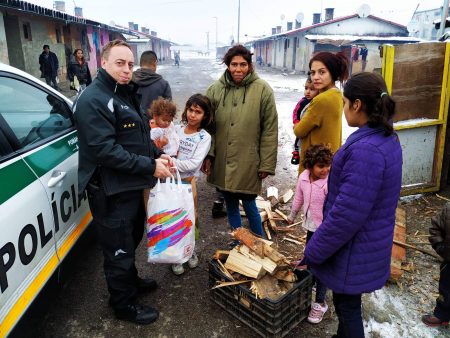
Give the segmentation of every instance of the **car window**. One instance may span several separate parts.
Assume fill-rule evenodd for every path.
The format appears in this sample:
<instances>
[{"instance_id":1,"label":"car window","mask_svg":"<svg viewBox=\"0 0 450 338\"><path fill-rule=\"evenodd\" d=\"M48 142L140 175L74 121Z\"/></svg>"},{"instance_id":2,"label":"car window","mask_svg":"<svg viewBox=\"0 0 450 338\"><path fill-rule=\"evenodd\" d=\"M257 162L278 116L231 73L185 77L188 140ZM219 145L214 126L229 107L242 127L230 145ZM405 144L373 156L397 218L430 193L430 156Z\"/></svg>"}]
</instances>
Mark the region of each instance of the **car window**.
<instances>
[{"instance_id":1,"label":"car window","mask_svg":"<svg viewBox=\"0 0 450 338\"><path fill-rule=\"evenodd\" d=\"M73 121L72 114L66 103L61 99L27 83L14 78L0 77L0 128L8 137L8 139L13 145L14 150L31 147L33 144L51 137L74 126Z\"/></svg>"}]
</instances>

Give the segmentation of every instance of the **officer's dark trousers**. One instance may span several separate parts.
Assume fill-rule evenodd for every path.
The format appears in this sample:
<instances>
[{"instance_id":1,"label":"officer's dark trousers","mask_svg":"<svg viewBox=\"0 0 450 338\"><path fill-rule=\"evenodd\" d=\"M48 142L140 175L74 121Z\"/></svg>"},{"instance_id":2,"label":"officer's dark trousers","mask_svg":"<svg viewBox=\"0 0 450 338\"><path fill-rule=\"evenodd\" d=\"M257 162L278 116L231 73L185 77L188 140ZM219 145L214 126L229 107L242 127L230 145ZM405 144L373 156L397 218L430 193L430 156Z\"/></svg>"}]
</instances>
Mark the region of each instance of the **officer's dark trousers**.
<instances>
[{"instance_id":1,"label":"officer's dark trousers","mask_svg":"<svg viewBox=\"0 0 450 338\"><path fill-rule=\"evenodd\" d=\"M105 196L103 189L89 184L87 189L88 193L89 203L94 219L99 241L103 251L104 259L104 270L110 296L110 304L116 309L122 308L130 304L135 303L137 294L137 270L135 266L135 250L142 238L144 232L145 212L143 200L142 190L125 192L110 196Z\"/></svg>"}]
</instances>

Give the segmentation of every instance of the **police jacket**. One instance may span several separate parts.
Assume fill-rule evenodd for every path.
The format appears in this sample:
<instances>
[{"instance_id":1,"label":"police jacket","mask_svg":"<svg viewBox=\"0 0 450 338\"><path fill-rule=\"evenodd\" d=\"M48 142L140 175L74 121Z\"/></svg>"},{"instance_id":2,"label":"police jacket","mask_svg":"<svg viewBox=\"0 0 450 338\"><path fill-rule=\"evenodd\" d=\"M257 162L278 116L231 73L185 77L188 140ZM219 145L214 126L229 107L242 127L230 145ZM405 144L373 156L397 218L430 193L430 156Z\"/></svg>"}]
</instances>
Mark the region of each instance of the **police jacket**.
<instances>
[{"instance_id":1,"label":"police jacket","mask_svg":"<svg viewBox=\"0 0 450 338\"><path fill-rule=\"evenodd\" d=\"M79 159L78 182L79 194L83 192L92 177L98 178L107 195L111 195L122 192L154 187L156 180L153 175L156 167L155 159L162 154L155 146L150 138L150 129L147 116L140 109L136 94L136 86L132 83L128 85L119 85L104 69L100 69L92 84L83 91L74 107L74 116L78 131Z\"/></svg>"}]
</instances>

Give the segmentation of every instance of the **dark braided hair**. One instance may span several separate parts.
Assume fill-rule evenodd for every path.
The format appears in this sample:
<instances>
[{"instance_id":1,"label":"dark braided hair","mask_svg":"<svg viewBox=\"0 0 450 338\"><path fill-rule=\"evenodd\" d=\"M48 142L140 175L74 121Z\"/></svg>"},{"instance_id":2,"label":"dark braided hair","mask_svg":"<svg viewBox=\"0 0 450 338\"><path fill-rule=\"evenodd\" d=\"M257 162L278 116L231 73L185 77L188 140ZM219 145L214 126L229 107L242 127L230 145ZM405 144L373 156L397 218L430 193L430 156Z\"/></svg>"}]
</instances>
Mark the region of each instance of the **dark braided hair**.
<instances>
[{"instance_id":1,"label":"dark braided hair","mask_svg":"<svg viewBox=\"0 0 450 338\"><path fill-rule=\"evenodd\" d=\"M344 86L344 95L350 102L352 105L358 98L361 102L361 110L367 115L368 121L368 126L372 128L381 127L385 128L385 136L391 135L394 132L392 119L395 113L395 102L389 94L388 95L386 84L382 76L376 73L362 72L353 75L346 83Z\"/></svg>"},{"instance_id":2,"label":"dark braided hair","mask_svg":"<svg viewBox=\"0 0 450 338\"><path fill-rule=\"evenodd\" d=\"M306 151L302 162L303 166L307 169L311 169L317 164L331 165L333 154L332 150L331 150L330 146L322 144L314 144L309 147Z\"/></svg>"}]
</instances>

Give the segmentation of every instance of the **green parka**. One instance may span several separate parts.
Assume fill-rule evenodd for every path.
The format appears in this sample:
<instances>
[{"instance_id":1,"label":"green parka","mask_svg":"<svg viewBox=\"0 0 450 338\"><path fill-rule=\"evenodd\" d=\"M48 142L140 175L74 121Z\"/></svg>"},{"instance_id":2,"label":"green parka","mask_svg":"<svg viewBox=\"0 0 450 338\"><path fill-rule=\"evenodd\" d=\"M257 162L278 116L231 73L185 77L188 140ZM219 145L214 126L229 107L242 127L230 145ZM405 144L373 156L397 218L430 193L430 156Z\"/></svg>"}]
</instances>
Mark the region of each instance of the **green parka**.
<instances>
[{"instance_id":1,"label":"green parka","mask_svg":"<svg viewBox=\"0 0 450 338\"><path fill-rule=\"evenodd\" d=\"M278 131L278 117L273 92L270 86L253 71L248 74L238 86L233 81L227 69L222 77L209 87L206 94L211 101L215 112L216 132L212 140L209 156L214 157L208 182L221 190L249 194L260 194L262 181L258 176L258 172L265 172L274 175L277 161Z\"/></svg>"}]
</instances>

